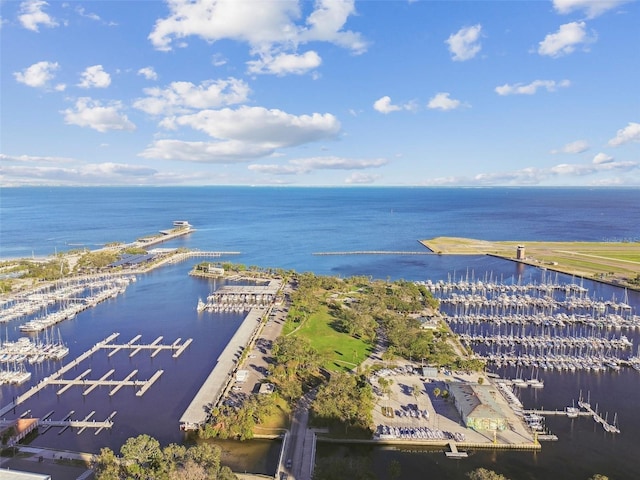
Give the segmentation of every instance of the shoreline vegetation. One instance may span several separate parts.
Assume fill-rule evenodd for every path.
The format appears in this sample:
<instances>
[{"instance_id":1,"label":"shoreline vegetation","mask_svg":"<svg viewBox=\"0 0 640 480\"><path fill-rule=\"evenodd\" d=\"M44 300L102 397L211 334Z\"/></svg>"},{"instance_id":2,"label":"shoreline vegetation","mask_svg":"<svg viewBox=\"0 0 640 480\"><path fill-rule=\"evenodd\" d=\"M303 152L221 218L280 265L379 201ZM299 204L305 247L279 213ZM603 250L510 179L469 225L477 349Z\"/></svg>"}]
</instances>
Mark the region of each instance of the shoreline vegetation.
<instances>
[{"instance_id":1,"label":"shoreline vegetation","mask_svg":"<svg viewBox=\"0 0 640 480\"><path fill-rule=\"evenodd\" d=\"M457 237L438 237L418 242L437 255L488 255L552 271L640 291L640 242L578 242L526 241L491 241ZM518 247L522 248L518 257Z\"/></svg>"}]
</instances>

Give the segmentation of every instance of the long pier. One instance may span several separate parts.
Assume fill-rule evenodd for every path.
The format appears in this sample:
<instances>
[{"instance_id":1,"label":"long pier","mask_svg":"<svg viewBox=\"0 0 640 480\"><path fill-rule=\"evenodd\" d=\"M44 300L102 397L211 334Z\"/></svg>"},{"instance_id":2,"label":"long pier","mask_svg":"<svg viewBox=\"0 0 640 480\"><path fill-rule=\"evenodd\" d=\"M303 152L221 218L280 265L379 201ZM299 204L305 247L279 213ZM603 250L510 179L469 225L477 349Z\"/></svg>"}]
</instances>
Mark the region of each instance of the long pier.
<instances>
[{"instance_id":1,"label":"long pier","mask_svg":"<svg viewBox=\"0 0 640 480\"><path fill-rule=\"evenodd\" d=\"M178 339L171 344L159 344L164 339L161 335L149 344L140 344L136 342L141 338L141 335L137 335L128 342L124 344L112 344L108 342L103 342L99 348L112 350L107 356L112 356L116 353L122 350L132 350L129 355L129 357L133 357L142 350L152 350L151 356L154 357L163 350L169 350L173 352L173 358L177 358L191 343L193 339L188 339L180 345L180 339Z\"/></svg>"},{"instance_id":2,"label":"long pier","mask_svg":"<svg viewBox=\"0 0 640 480\"><path fill-rule=\"evenodd\" d=\"M563 410L540 410L534 409L532 410L524 410L523 413L528 414L534 414L544 416L566 416L575 415L581 417L590 417L593 415L587 411L580 411L574 412L570 414Z\"/></svg>"}]
</instances>

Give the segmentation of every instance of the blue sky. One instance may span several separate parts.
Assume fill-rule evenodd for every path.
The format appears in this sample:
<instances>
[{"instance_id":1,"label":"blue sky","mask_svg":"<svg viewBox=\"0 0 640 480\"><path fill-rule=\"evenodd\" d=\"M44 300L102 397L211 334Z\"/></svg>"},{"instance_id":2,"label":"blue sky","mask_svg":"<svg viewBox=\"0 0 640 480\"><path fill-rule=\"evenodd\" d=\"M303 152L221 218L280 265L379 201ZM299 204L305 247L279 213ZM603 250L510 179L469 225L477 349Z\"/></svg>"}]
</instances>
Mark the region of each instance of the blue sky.
<instances>
[{"instance_id":1,"label":"blue sky","mask_svg":"<svg viewBox=\"0 0 640 480\"><path fill-rule=\"evenodd\" d=\"M1 69L0 180L3 185L266 185L557 186L640 186L640 3L621 0L490 1L372 1L324 0L299 2L286 0L48 1L41 0L1 1Z\"/></svg>"}]
</instances>

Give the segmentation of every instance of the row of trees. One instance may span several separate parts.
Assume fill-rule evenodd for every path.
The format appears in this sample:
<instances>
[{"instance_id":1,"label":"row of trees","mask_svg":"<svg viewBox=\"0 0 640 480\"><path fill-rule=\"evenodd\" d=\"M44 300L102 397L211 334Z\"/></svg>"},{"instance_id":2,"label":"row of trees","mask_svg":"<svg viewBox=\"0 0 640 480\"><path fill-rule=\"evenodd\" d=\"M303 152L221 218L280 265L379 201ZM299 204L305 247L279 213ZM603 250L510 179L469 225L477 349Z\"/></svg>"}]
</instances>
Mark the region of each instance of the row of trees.
<instances>
[{"instance_id":1,"label":"row of trees","mask_svg":"<svg viewBox=\"0 0 640 480\"><path fill-rule=\"evenodd\" d=\"M275 407L275 400L273 396L257 394L249 396L240 406L222 405L213 408L211 412L211 418L201 431L200 436L203 438L212 438L216 437L224 439L228 438L241 440L245 440L253 438L253 428L263 422L273 411Z\"/></svg>"},{"instance_id":2,"label":"row of trees","mask_svg":"<svg viewBox=\"0 0 640 480\"><path fill-rule=\"evenodd\" d=\"M269 380L275 384L278 394L292 404L300 398L304 391L314 387L321 381L320 374L322 359L317 350L313 348L307 339L291 336L280 336L273 342L272 351L274 362L271 368Z\"/></svg>"},{"instance_id":3,"label":"row of trees","mask_svg":"<svg viewBox=\"0 0 640 480\"><path fill-rule=\"evenodd\" d=\"M312 405L312 410L316 423L327 423L338 422L343 425L346 433L349 427L353 427L361 429L368 429L372 423L372 412L375 404L371 385L364 376L345 373L333 373L328 382L319 387L317 395Z\"/></svg>"},{"instance_id":4,"label":"row of trees","mask_svg":"<svg viewBox=\"0 0 640 480\"><path fill-rule=\"evenodd\" d=\"M466 474L470 480L509 480L506 476L484 468L478 468ZM595 474L588 479L591 480L608 480L607 476L600 474Z\"/></svg>"},{"instance_id":5,"label":"row of trees","mask_svg":"<svg viewBox=\"0 0 640 480\"><path fill-rule=\"evenodd\" d=\"M221 465L221 449L214 445L203 443L188 447L175 444L162 448L156 439L147 435L142 435L130 438L121 446L119 458L110 448L103 448L95 459L94 468L96 480L136 480L140 479L169 480L237 480L237 476L227 467Z\"/></svg>"}]
</instances>

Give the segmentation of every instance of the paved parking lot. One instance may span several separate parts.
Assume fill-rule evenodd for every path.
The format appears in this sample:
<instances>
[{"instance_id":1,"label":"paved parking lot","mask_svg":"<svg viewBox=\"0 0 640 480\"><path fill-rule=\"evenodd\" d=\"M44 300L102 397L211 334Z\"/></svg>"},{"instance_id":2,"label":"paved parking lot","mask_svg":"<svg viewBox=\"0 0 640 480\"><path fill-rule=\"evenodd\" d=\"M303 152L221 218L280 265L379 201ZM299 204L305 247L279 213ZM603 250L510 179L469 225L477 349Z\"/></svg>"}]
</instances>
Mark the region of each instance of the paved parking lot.
<instances>
[{"instance_id":1,"label":"paved parking lot","mask_svg":"<svg viewBox=\"0 0 640 480\"><path fill-rule=\"evenodd\" d=\"M230 391L227 400L233 402L238 402L252 394L258 393L261 385L268 374L269 367L273 362L271 354L271 348L275 340L281 333L287 314L287 305L284 304L280 305L274 305L253 346L240 369L247 371L245 380L241 382L235 382Z\"/></svg>"},{"instance_id":2,"label":"paved parking lot","mask_svg":"<svg viewBox=\"0 0 640 480\"><path fill-rule=\"evenodd\" d=\"M465 375L440 375L434 379L428 379L416 374L394 372L381 377L377 375L372 382L376 396L376 404L373 414L373 422L382 438L395 438L425 442L441 443L452 440L469 443L493 443L493 432L479 432L466 427L452 401L443 397L440 393L448 389L448 383L455 381L477 381L477 374ZM504 400L501 404L513 428L497 433L497 441L501 443L531 443L532 437L524 426L520 418L516 416ZM380 377L391 381L390 394L384 394L378 381ZM380 426L388 427L381 430Z\"/></svg>"}]
</instances>

